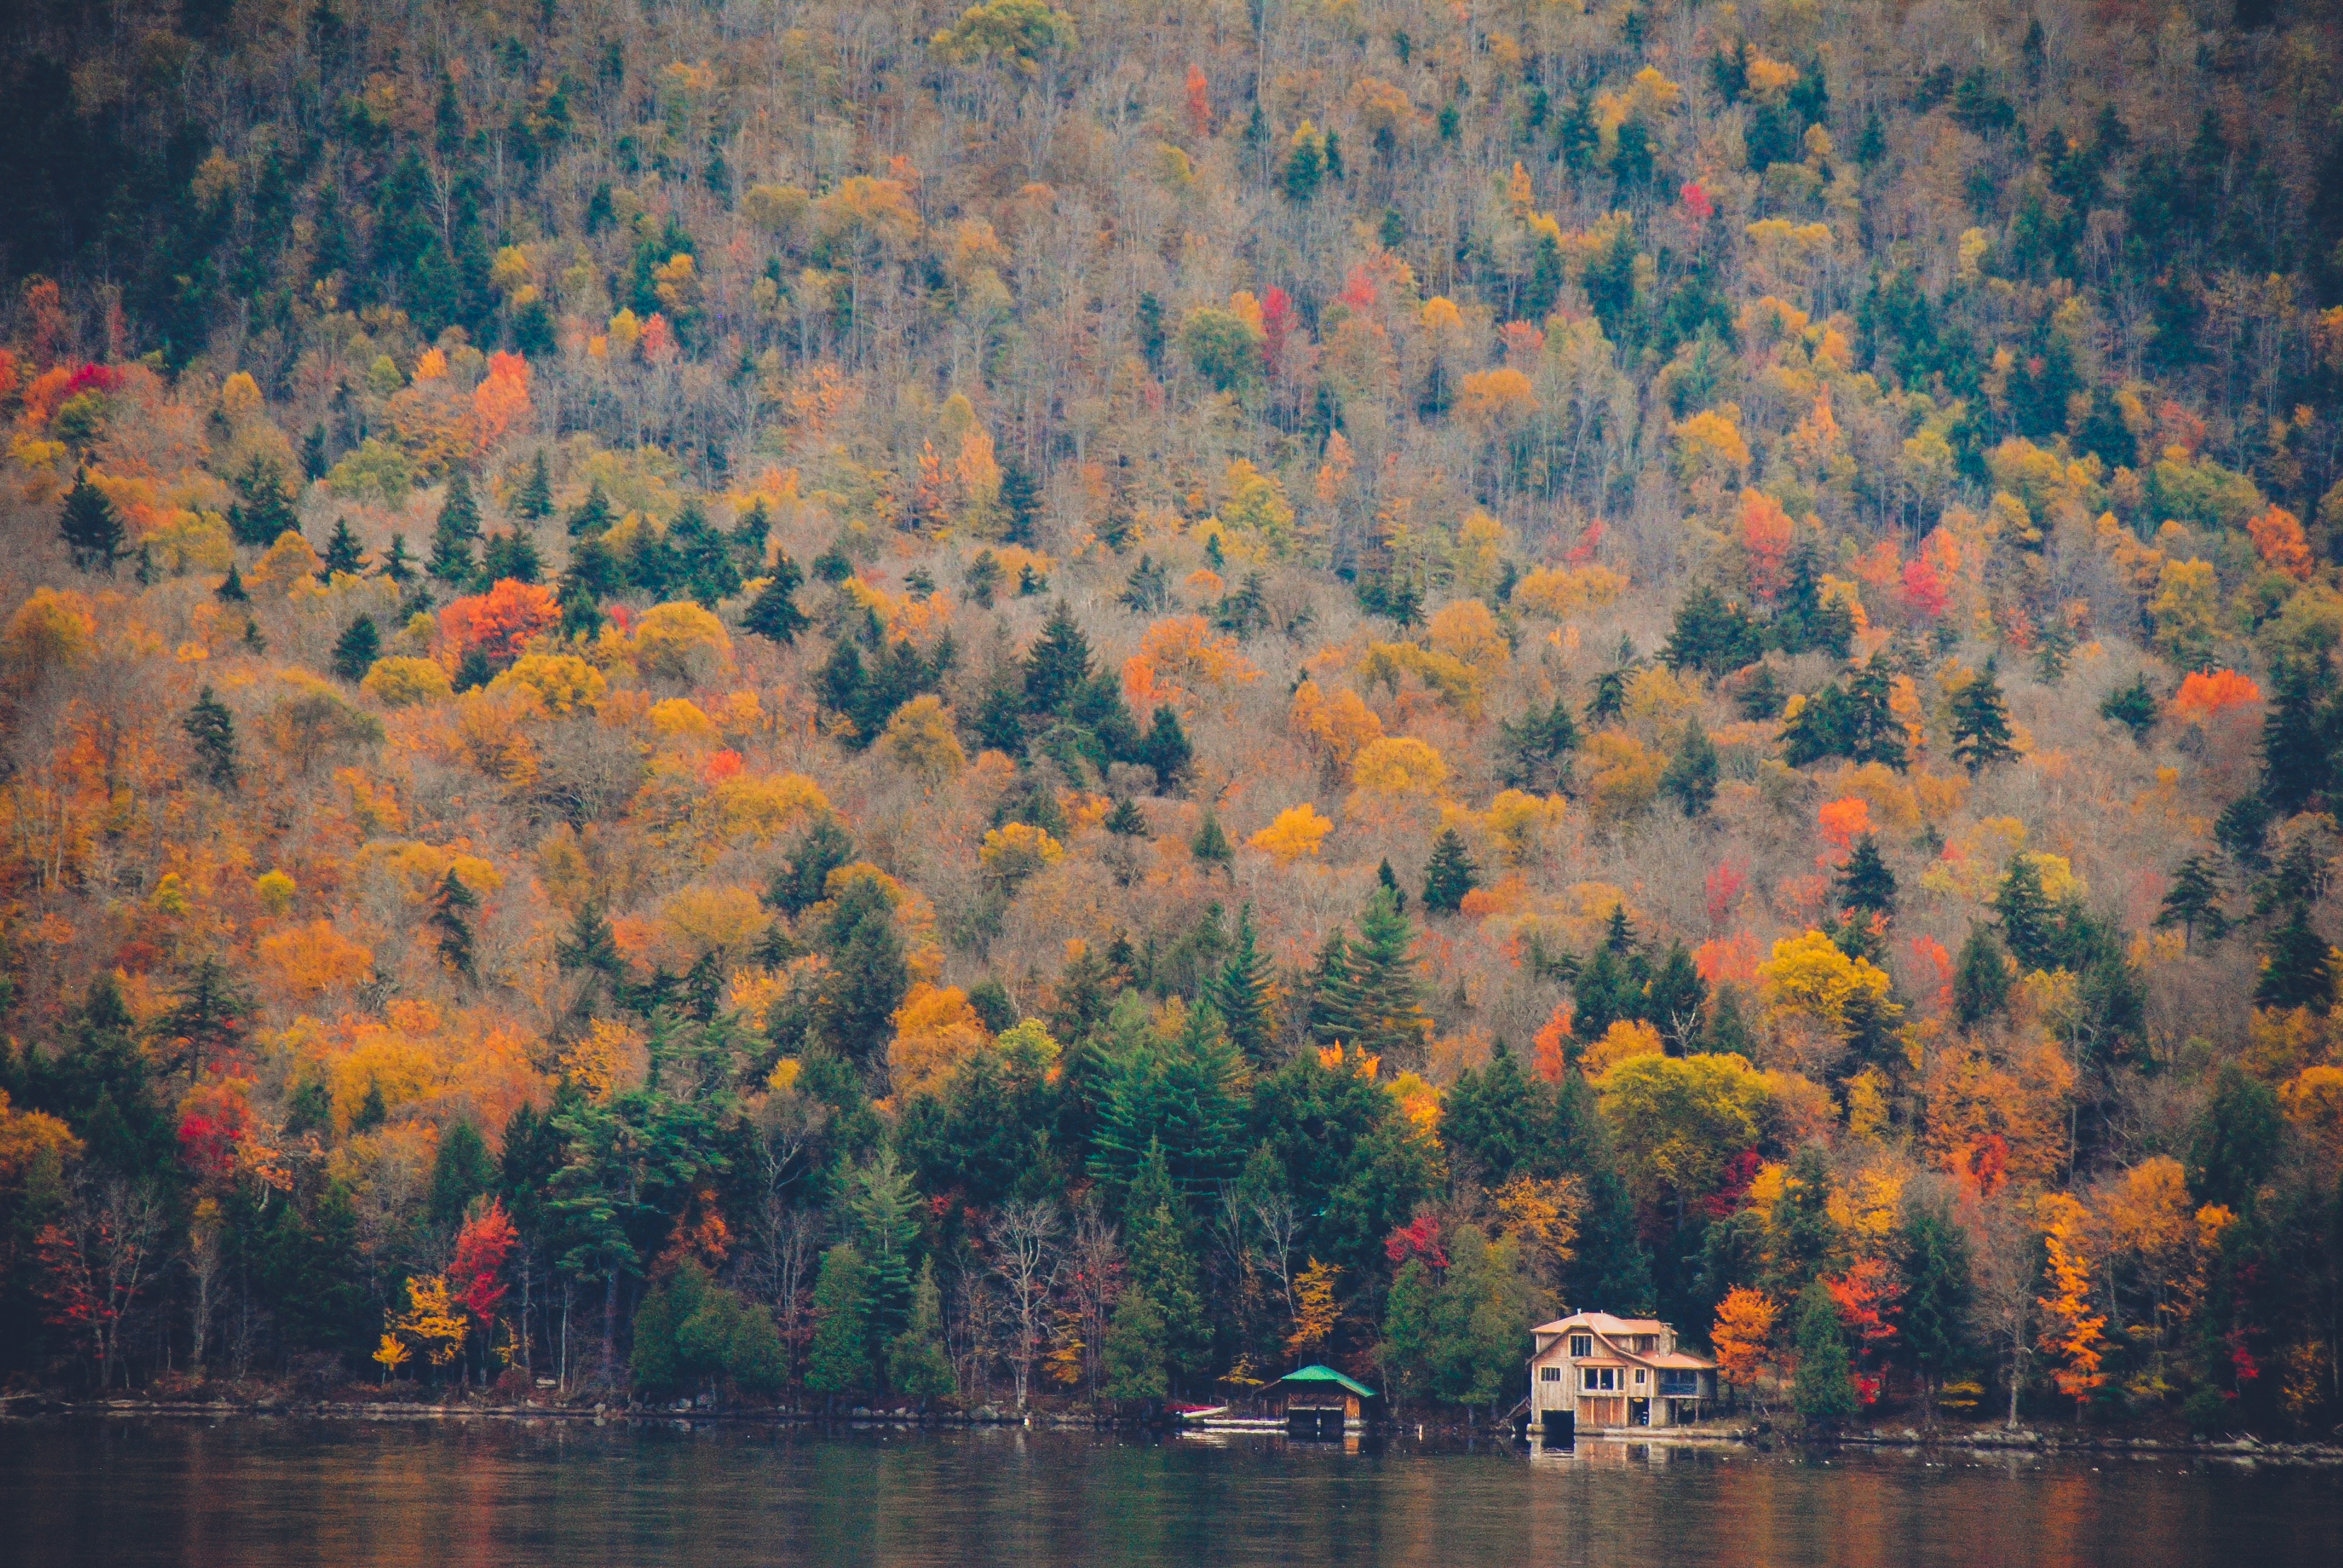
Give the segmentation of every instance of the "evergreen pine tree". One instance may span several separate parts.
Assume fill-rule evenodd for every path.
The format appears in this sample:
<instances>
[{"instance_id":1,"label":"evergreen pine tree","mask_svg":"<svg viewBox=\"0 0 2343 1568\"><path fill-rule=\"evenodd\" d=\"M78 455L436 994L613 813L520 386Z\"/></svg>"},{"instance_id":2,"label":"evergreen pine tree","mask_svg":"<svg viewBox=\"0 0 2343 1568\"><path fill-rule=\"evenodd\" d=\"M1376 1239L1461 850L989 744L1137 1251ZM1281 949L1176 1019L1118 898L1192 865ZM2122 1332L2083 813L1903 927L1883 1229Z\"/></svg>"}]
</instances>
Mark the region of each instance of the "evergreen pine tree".
<instances>
[{"instance_id":1,"label":"evergreen pine tree","mask_svg":"<svg viewBox=\"0 0 2343 1568\"><path fill-rule=\"evenodd\" d=\"M1687 719L1676 750L1660 781L1660 789L1675 800L1686 818L1696 819L1705 815L1715 799L1720 774L1719 759L1714 745L1695 715Z\"/></svg>"},{"instance_id":2,"label":"evergreen pine tree","mask_svg":"<svg viewBox=\"0 0 2343 1568\"><path fill-rule=\"evenodd\" d=\"M1954 982L1956 1011L1962 1028L1971 1030L2001 1012L2006 1004L2012 982L2008 960L1989 926L1980 921L1972 924L1956 962Z\"/></svg>"},{"instance_id":3,"label":"evergreen pine tree","mask_svg":"<svg viewBox=\"0 0 2343 1568\"><path fill-rule=\"evenodd\" d=\"M215 788L224 790L234 788L241 776L233 717L228 709L216 698L212 687L205 685L182 726L194 743L201 773Z\"/></svg>"},{"instance_id":4,"label":"evergreen pine tree","mask_svg":"<svg viewBox=\"0 0 2343 1568\"><path fill-rule=\"evenodd\" d=\"M1407 895L1399 882L1387 857L1379 861L1377 871L1377 885L1392 899L1394 908L1403 912L1407 903Z\"/></svg>"},{"instance_id":5,"label":"evergreen pine tree","mask_svg":"<svg viewBox=\"0 0 2343 1568\"><path fill-rule=\"evenodd\" d=\"M1786 704L1786 697L1771 664L1760 663L1735 699L1736 710L1745 720L1769 721L1778 718Z\"/></svg>"},{"instance_id":6,"label":"evergreen pine tree","mask_svg":"<svg viewBox=\"0 0 2343 1568\"><path fill-rule=\"evenodd\" d=\"M425 568L430 578L459 591L472 583L478 570L474 551L479 533L477 508L472 501L463 470L457 469L434 529L431 551Z\"/></svg>"},{"instance_id":7,"label":"evergreen pine tree","mask_svg":"<svg viewBox=\"0 0 2343 1568\"><path fill-rule=\"evenodd\" d=\"M2229 923L2223 908L2219 885L2203 855L2190 855L2173 872L2172 883L2162 901L2154 926L2161 930L2177 925L2184 930L2184 946L2192 944L2200 929L2209 941L2217 943L2227 934Z\"/></svg>"},{"instance_id":8,"label":"evergreen pine tree","mask_svg":"<svg viewBox=\"0 0 2343 1568\"><path fill-rule=\"evenodd\" d=\"M1661 658L1672 669L1695 668L1715 679L1748 665L1762 658L1763 645L1757 628L1737 604L1728 603L1713 585L1703 583L1692 588L1677 608L1672 632L1662 648Z\"/></svg>"},{"instance_id":9,"label":"evergreen pine tree","mask_svg":"<svg viewBox=\"0 0 2343 1568\"><path fill-rule=\"evenodd\" d=\"M362 576L367 566L363 547L346 518L337 518L321 564L327 581L335 575Z\"/></svg>"},{"instance_id":10,"label":"evergreen pine tree","mask_svg":"<svg viewBox=\"0 0 2343 1568\"><path fill-rule=\"evenodd\" d=\"M362 613L357 616L336 641L331 658L331 671L340 679L354 683L362 679L377 660L380 648L379 631L370 615Z\"/></svg>"},{"instance_id":11,"label":"evergreen pine tree","mask_svg":"<svg viewBox=\"0 0 2343 1568\"><path fill-rule=\"evenodd\" d=\"M530 467L522 484L515 494L510 509L513 516L533 525L550 516L554 508L552 493L545 452L540 449L534 454Z\"/></svg>"},{"instance_id":12,"label":"evergreen pine tree","mask_svg":"<svg viewBox=\"0 0 2343 1568\"><path fill-rule=\"evenodd\" d=\"M1192 1376L1204 1372L1209 1361L1212 1334L1188 1229L1188 1214L1172 1181L1165 1153L1159 1142L1151 1142L1128 1191L1124 1203L1128 1290L1144 1293L1161 1321L1166 1360L1172 1371Z\"/></svg>"},{"instance_id":13,"label":"evergreen pine tree","mask_svg":"<svg viewBox=\"0 0 2343 1568\"><path fill-rule=\"evenodd\" d=\"M912 1292L910 1321L904 1331L890 1342L888 1356L889 1382L897 1392L922 1400L947 1397L956 1392L956 1379L944 1340L940 1292L935 1279L932 1258L923 1259Z\"/></svg>"},{"instance_id":14,"label":"evergreen pine tree","mask_svg":"<svg viewBox=\"0 0 2343 1568\"><path fill-rule=\"evenodd\" d=\"M1351 1029L1343 1040L1367 1053L1382 1056L1399 1066L1412 1066L1420 1056L1432 1025L1421 1006L1420 987L1410 954L1415 937L1413 923L1400 912L1389 892L1379 889L1367 903L1358 921L1356 940L1347 945L1345 970L1338 992L1340 1010Z\"/></svg>"},{"instance_id":15,"label":"evergreen pine tree","mask_svg":"<svg viewBox=\"0 0 2343 1568\"><path fill-rule=\"evenodd\" d=\"M729 541L717 531L696 502L687 502L669 527L668 539L677 554L677 575L693 598L709 608L739 593L742 580Z\"/></svg>"},{"instance_id":16,"label":"evergreen pine tree","mask_svg":"<svg viewBox=\"0 0 2343 1568\"><path fill-rule=\"evenodd\" d=\"M1198 830L1190 842L1191 854L1200 864L1225 869L1233 864L1233 850L1214 813L1208 809Z\"/></svg>"},{"instance_id":17,"label":"evergreen pine tree","mask_svg":"<svg viewBox=\"0 0 2343 1568\"><path fill-rule=\"evenodd\" d=\"M1819 1279L1807 1286L1797 1302L1794 1333L1796 1362L1793 1383L1793 1403L1799 1415L1811 1427L1828 1429L1853 1418L1858 1409L1850 1358L1837 1305Z\"/></svg>"},{"instance_id":18,"label":"evergreen pine tree","mask_svg":"<svg viewBox=\"0 0 2343 1568\"><path fill-rule=\"evenodd\" d=\"M810 618L796 604L793 595L802 583L802 573L785 550L779 553L765 584L742 617L743 629L779 644L793 645L797 636L810 624Z\"/></svg>"},{"instance_id":19,"label":"evergreen pine tree","mask_svg":"<svg viewBox=\"0 0 2343 1568\"><path fill-rule=\"evenodd\" d=\"M2105 719L2124 725L2136 743L2142 742L2159 719L2159 706L2143 673L2128 685L2111 691L2100 705L2099 713Z\"/></svg>"},{"instance_id":20,"label":"evergreen pine tree","mask_svg":"<svg viewBox=\"0 0 2343 1568\"><path fill-rule=\"evenodd\" d=\"M1124 588L1117 597L1117 601L1139 615L1156 615L1169 607L1170 596L1167 569L1143 553L1141 559L1129 576Z\"/></svg>"},{"instance_id":21,"label":"evergreen pine tree","mask_svg":"<svg viewBox=\"0 0 2343 1568\"><path fill-rule=\"evenodd\" d=\"M1155 772L1159 791L1168 794L1176 793L1192 765L1193 750L1175 709L1170 704L1159 704L1153 714L1150 730L1141 742L1138 759Z\"/></svg>"},{"instance_id":22,"label":"evergreen pine tree","mask_svg":"<svg viewBox=\"0 0 2343 1568\"><path fill-rule=\"evenodd\" d=\"M224 603L246 604L249 602L249 594L241 578L238 566L232 561L228 571L215 591L216 597Z\"/></svg>"},{"instance_id":23,"label":"evergreen pine tree","mask_svg":"<svg viewBox=\"0 0 2343 1568\"><path fill-rule=\"evenodd\" d=\"M867 1268L866 1294L870 1302L869 1323L874 1349L874 1364L890 1342L908 1327L914 1306L910 1253L918 1240L920 1199L909 1170L900 1164L893 1149L882 1147L874 1158L853 1171L849 1179L846 1206L854 1220L857 1243Z\"/></svg>"},{"instance_id":24,"label":"evergreen pine tree","mask_svg":"<svg viewBox=\"0 0 2343 1568\"><path fill-rule=\"evenodd\" d=\"M2039 863L2031 856L2021 854L2012 858L1991 906L1999 921L2002 942L2025 970L2047 970L2055 967L2056 912L2045 890Z\"/></svg>"},{"instance_id":25,"label":"evergreen pine tree","mask_svg":"<svg viewBox=\"0 0 2343 1568\"><path fill-rule=\"evenodd\" d=\"M528 584L537 583L541 576L541 561L533 541L525 532L516 529L491 534L487 538L478 572L479 579L489 584L507 579Z\"/></svg>"},{"instance_id":26,"label":"evergreen pine tree","mask_svg":"<svg viewBox=\"0 0 2343 1568\"><path fill-rule=\"evenodd\" d=\"M463 882L451 863L432 893L427 922L433 929L441 960L467 980L477 978L474 936L470 918L480 903L477 894Z\"/></svg>"},{"instance_id":27,"label":"evergreen pine tree","mask_svg":"<svg viewBox=\"0 0 2343 1568\"><path fill-rule=\"evenodd\" d=\"M403 534L394 533L382 557L378 568L381 576L396 587L405 587L416 575L414 564Z\"/></svg>"},{"instance_id":28,"label":"evergreen pine tree","mask_svg":"<svg viewBox=\"0 0 2343 1568\"><path fill-rule=\"evenodd\" d=\"M596 538L608 532L616 521L612 508L598 481L595 480L589 486L588 492L570 512L566 520L566 530L572 538Z\"/></svg>"},{"instance_id":29,"label":"evergreen pine tree","mask_svg":"<svg viewBox=\"0 0 2343 1568\"><path fill-rule=\"evenodd\" d=\"M1130 797L1119 799L1101 822L1102 829L1115 837L1130 839L1141 838L1148 836L1148 825L1144 815Z\"/></svg>"},{"instance_id":30,"label":"evergreen pine tree","mask_svg":"<svg viewBox=\"0 0 2343 1568\"><path fill-rule=\"evenodd\" d=\"M1164 1352L1165 1322L1146 1291L1126 1287L1121 1294L1109 1322L1102 1349L1103 1392L1108 1399L1120 1401L1161 1400L1170 1392Z\"/></svg>"},{"instance_id":31,"label":"evergreen pine tree","mask_svg":"<svg viewBox=\"0 0 2343 1568\"><path fill-rule=\"evenodd\" d=\"M1023 678L1027 711L1037 716L1061 712L1091 675L1092 661L1089 646L1065 599L1058 600L1041 634L1025 657Z\"/></svg>"},{"instance_id":32,"label":"evergreen pine tree","mask_svg":"<svg viewBox=\"0 0 2343 1568\"><path fill-rule=\"evenodd\" d=\"M1250 901L1242 907L1229 958L1207 987L1207 999L1218 1013L1230 1041L1251 1063L1266 1065L1274 1033L1269 997L1274 973L1270 960L1260 951Z\"/></svg>"},{"instance_id":33,"label":"evergreen pine tree","mask_svg":"<svg viewBox=\"0 0 2343 1568\"><path fill-rule=\"evenodd\" d=\"M1460 908L1464 896L1477 886L1476 868L1460 834L1453 828L1443 829L1434 842L1426 869L1423 899L1426 910L1438 913L1455 913Z\"/></svg>"},{"instance_id":34,"label":"evergreen pine tree","mask_svg":"<svg viewBox=\"0 0 2343 1568\"><path fill-rule=\"evenodd\" d=\"M1570 756L1580 745L1579 727L1564 700L1557 696L1547 709L1532 707L1520 721L1499 724L1505 765L1503 782L1509 787L1541 792L1562 789L1569 783Z\"/></svg>"},{"instance_id":35,"label":"evergreen pine tree","mask_svg":"<svg viewBox=\"0 0 2343 1568\"><path fill-rule=\"evenodd\" d=\"M2310 926L2308 905L2297 901L2284 922L2273 930L2262 947L2264 965L2254 992L2257 1006L2285 1010L2306 1008L2324 1017L2331 1009L2337 994L2330 944Z\"/></svg>"},{"instance_id":36,"label":"evergreen pine tree","mask_svg":"<svg viewBox=\"0 0 2343 1568\"><path fill-rule=\"evenodd\" d=\"M229 507L227 520L232 537L238 545L266 548L287 532L298 532L298 518L294 504L285 487L282 471L274 459L255 455L234 480L240 498Z\"/></svg>"},{"instance_id":37,"label":"evergreen pine tree","mask_svg":"<svg viewBox=\"0 0 2343 1568\"><path fill-rule=\"evenodd\" d=\"M159 1021L156 1032L171 1048L192 1081L201 1077L206 1065L218 1062L243 1044L255 1010L250 998L237 986L231 972L217 957L206 953L186 969L171 1008Z\"/></svg>"},{"instance_id":38,"label":"evergreen pine tree","mask_svg":"<svg viewBox=\"0 0 2343 1568\"><path fill-rule=\"evenodd\" d=\"M111 576L116 563L125 553L125 528L110 499L81 473L66 497L60 518L59 535L70 551L76 568L85 572L99 568Z\"/></svg>"},{"instance_id":39,"label":"evergreen pine tree","mask_svg":"<svg viewBox=\"0 0 2343 1568\"><path fill-rule=\"evenodd\" d=\"M1021 461L1012 457L1001 465L1000 499L1005 519L1004 542L1022 546L1032 543L1040 509L1038 487L1031 473Z\"/></svg>"},{"instance_id":40,"label":"evergreen pine tree","mask_svg":"<svg viewBox=\"0 0 2343 1568\"><path fill-rule=\"evenodd\" d=\"M1353 1021L1348 1009L1349 960L1348 932L1339 925L1331 931L1319 950L1311 971L1308 1023L1311 1035L1322 1047L1346 1043L1353 1038Z\"/></svg>"},{"instance_id":41,"label":"evergreen pine tree","mask_svg":"<svg viewBox=\"0 0 2343 1568\"><path fill-rule=\"evenodd\" d=\"M759 498L743 513L738 516L729 536L729 542L743 577L767 576L766 560L771 531L771 518L763 499Z\"/></svg>"},{"instance_id":42,"label":"evergreen pine tree","mask_svg":"<svg viewBox=\"0 0 2343 1568\"><path fill-rule=\"evenodd\" d=\"M317 422L304 439L300 455L302 469L306 478L314 481L324 479L330 470L327 427L321 422Z\"/></svg>"},{"instance_id":43,"label":"evergreen pine tree","mask_svg":"<svg viewBox=\"0 0 2343 1568\"><path fill-rule=\"evenodd\" d=\"M1951 704L1955 757L1973 776L2015 755L2005 699L1998 684L1995 663L1990 658L1982 669L1955 692Z\"/></svg>"},{"instance_id":44,"label":"evergreen pine tree","mask_svg":"<svg viewBox=\"0 0 2343 1568\"><path fill-rule=\"evenodd\" d=\"M1857 838L1847 863L1835 875L1834 890L1841 909L1884 916L1893 916L1898 890L1896 879L1881 854L1875 834L1865 833Z\"/></svg>"},{"instance_id":45,"label":"evergreen pine tree","mask_svg":"<svg viewBox=\"0 0 2343 1568\"><path fill-rule=\"evenodd\" d=\"M1896 1251L1904 1290L1898 1303L1896 1352L1920 1377L1923 1406L1933 1424L1935 1392L1965 1364L1970 1352L1969 1324L1974 1292L1968 1249L1963 1231L1945 1213L1926 1205L1913 1205L1897 1231Z\"/></svg>"},{"instance_id":46,"label":"evergreen pine tree","mask_svg":"<svg viewBox=\"0 0 2343 1568\"><path fill-rule=\"evenodd\" d=\"M2311 671L2298 664L2288 664L2277 672L2275 697L2266 712L2260 747L2264 769L2261 791L2278 818L2289 817L2308 808L2332 789L2334 779L2334 730Z\"/></svg>"}]
</instances>

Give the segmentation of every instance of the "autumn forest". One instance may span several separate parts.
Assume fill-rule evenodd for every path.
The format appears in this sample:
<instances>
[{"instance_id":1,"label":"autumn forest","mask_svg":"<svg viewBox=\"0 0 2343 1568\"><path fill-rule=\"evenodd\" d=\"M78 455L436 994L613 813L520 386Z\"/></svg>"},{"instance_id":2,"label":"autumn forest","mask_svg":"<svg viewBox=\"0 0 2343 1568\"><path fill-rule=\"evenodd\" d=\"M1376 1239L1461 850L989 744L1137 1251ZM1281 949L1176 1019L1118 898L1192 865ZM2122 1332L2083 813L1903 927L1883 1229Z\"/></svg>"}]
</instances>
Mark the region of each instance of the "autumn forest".
<instances>
[{"instance_id":1,"label":"autumn forest","mask_svg":"<svg viewBox=\"0 0 2343 1568\"><path fill-rule=\"evenodd\" d=\"M0 1387L81 1397L253 1396L1133 1412L1232 1401L1318 1361L1438 1420L1502 1420L1523 1395L1531 1326L1571 1310L1660 1316L1718 1360L1729 1410L1806 1424L2057 1422L2103 1431L2323 1435L2343 1418L2343 19L2313 0L21 0L0 25Z\"/></svg>"}]
</instances>

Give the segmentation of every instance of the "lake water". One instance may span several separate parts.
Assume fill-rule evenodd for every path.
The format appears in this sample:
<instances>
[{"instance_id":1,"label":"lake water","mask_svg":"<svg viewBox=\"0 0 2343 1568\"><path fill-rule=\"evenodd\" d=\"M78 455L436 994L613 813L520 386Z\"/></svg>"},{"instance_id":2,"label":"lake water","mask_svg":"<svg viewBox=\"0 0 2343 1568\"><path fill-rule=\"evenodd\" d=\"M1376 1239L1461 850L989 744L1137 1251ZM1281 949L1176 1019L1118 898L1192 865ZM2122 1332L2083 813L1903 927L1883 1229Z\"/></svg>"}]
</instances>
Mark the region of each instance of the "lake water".
<instances>
[{"instance_id":1,"label":"lake water","mask_svg":"<svg viewBox=\"0 0 2343 1568\"><path fill-rule=\"evenodd\" d=\"M1123 1564L1735 1564L1913 1568L2042 1563L2317 1565L2343 1563L2343 1473L2193 1462L2181 1456L1954 1459L1865 1452L1815 1457L1585 1442L1566 1456L1503 1448L1427 1450L1403 1442L1366 1452L1252 1436L1220 1441L997 1431L937 1432L614 1425L138 1420L0 1422L0 1564L444 1565L967 1564L1097 1568Z\"/></svg>"}]
</instances>

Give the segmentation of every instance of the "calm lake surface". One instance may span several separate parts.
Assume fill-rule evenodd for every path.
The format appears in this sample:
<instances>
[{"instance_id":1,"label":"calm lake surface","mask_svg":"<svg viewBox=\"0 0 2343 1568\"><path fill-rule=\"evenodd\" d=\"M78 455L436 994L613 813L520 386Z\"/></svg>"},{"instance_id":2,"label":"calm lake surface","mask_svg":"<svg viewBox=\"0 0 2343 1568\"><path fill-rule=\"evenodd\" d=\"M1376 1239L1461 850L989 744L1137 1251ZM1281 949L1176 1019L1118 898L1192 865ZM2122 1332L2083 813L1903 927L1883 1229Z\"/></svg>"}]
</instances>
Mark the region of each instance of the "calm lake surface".
<instances>
[{"instance_id":1,"label":"calm lake surface","mask_svg":"<svg viewBox=\"0 0 2343 1568\"><path fill-rule=\"evenodd\" d=\"M1777 1455L1584 1442L1568 1456L1497 1449L1347 1451L1270 1438L1138 1440L1049 1432L847 1431L458 1423L367 1424L291 1419L229 1422L57 1420L0 1423L0 1564L1031 1564L1051 1568L1121 1564L1848 1564L1848 1568L2053 1563L2318 1565L2343 1563L2343 1476L2333 1471L2246 1469L2171 1456L1927 1461L1900 1454Z\"/></svg>"}]
</instances>

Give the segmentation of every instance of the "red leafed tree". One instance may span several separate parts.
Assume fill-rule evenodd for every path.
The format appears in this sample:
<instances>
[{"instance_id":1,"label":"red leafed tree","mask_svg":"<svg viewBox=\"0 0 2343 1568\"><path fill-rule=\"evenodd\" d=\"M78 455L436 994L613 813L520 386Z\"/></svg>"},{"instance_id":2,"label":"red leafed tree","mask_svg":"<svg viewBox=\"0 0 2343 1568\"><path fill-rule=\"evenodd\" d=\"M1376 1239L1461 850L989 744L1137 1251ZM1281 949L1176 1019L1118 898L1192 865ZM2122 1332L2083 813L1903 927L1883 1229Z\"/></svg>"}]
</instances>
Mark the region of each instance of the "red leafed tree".
<instances>
[{"instance_id":1,"label":"red leafed tree","mask_svg":"<svg viewBox=\"0 0 2343 1568\"><path fill-rule=\"evenodd\" d=\"M1888 1319L1900 1288L1891 1267L1884 1259L1867 1258L1855 1262L1844 1274L1822 1282L1834 1301L1856 1355L1855 1379L1864 1404L1876 1402L1885 1379L1880 1370L1888 1342L1897 1332Z\"/></svg>"},{"instance_id":2,"label":"red leafed tree","mask_svg":"<svg viewBox=\"0 0 2343 1568\"><path fill-rule=\"evenodd\" d=\"M498 1199L466 1221L458 1236L448 1273L452 1288L464 1308L484 1326L492 1322L510 1286L504 1274L506 1262L518 1242L517 1231Z\"/></svg>"},{"instance_id":3,"label":"red leafed tree","mask_svg":"<svg viewBox=\"0 0 2343 1568\"><path fill-rule=\"evenodd\" d=\"M185 1099L177 1137L184 1163L200 1181L222 1181L235 1174L238 1148L250 1137L254 1120L241 1087L224 1082L200 1086Z\"/></svg>"},{"instance_id":4,"label":"red leafed tree","mask_svg":"<svg viewBox=\"0 0 2343 1568\"><path fill-rule=\"evenodd\" d=\"M1388 1260L1395 1268L1412 1258L1421 1258L1433 1268L1445 1268L1449 1261L1441 1244L1438 1221L1432 1215L1419 1215L1408 1223L1395 1228L1386 1239L1385 1249Z\"/></svg>"},{"instance_id":5,"label":"red leafed tree","mask_svg":"<svg viewBox=\"0 0 2343 1568\"><path fill-rule=\"evenodd\" d=\"M78 1182L59 1221L42 1228L34 1243L41 1266L40 1290L47 1322L66 1332L85 1349L96 1364L99 1388L110 1386L122 1356L123 1322L153 1282L168 1234L163 1209L152 1188L116 1178L101 1183L86 1177Z\"/></svg>"},{"instance_id":6,"label":"red leafed tree","mask_svg":"<svg viewBox=\"0 0 2343 1568\"><path fill-rule=\"evenodd\" d=\"M1918 618L1934 621L1945 613L1949 602L1948 588L1933 561L1925 553L1915 557L1905 565L1902 574L1899 594L1901 605L1907 614Z\"/></svg>"},{"instance_id":7,"label":"red leafed tree","mask_svg":"<svg viewBox=\"0 0 2343 1568\"><path fill-rule=\"evenodd\" d=\"M1208 78L1201 67L1192 64L1188 68L1185 82L1187 113L1192 134L1199 138L1208 135L1211 127L1211 109Z\"/></svg>"},{"instance_id":8,"label":"red leafed tree","mask_svg":"<svg viewBox=\"0 0 2343 1568\"><path fill-rule=\"evenodd\" d=\"M1273 377L1282 373L1284 348L1297 324L1298 317L1290 296L1282 287L1271 286L1262 299L1261 312L1263 335L1262 356L1265 369Z\"/></svg>"}]
</instances>

